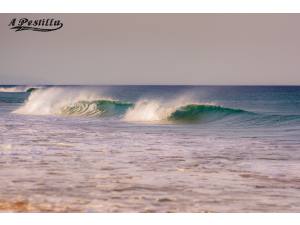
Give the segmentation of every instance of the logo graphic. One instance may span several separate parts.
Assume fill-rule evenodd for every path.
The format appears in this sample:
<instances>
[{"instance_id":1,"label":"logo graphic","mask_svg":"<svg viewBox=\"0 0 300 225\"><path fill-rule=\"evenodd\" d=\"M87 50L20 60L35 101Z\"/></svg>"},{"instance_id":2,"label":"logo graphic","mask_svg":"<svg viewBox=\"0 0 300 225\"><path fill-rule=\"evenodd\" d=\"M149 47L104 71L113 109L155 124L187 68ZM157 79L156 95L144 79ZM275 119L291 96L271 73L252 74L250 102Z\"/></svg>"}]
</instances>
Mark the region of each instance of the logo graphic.
<instances>
[{"instance_id":1,"label":"logo graphic","mask_svg":"<svg viewBox=\"0 0 300 225\"><path fill-rule=\"evenodd\" d=\"M48 19L41 19L33 20L25 18L17 19L18 18L13 18L9 24L8 26L12 28L9 28L16 31L22 31L29 30L33 31L46 32L55 31L60 29L63 27L63 23L59 20L53 19L54 18Z\"/></svg>"}]
</instances>

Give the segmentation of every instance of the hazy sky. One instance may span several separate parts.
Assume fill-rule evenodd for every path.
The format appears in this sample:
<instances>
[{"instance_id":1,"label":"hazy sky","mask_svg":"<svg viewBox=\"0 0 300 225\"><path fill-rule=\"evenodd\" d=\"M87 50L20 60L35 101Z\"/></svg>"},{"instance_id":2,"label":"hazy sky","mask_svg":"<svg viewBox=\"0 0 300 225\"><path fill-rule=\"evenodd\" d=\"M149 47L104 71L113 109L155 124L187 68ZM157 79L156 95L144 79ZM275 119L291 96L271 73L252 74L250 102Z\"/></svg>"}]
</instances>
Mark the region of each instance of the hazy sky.
<instances>
[{"instance_id":1,"label":"hazy sky","mask_svg":"<svg viewBox=\"0 0 300 225\"><path fill-rule=\"evenodd\" d=\"M0 14L0 84L296 84L300 85L300 14ZM65 24L61 30L50 32L41 32L27 31L15 32L8 27L9 21L15 17L20 18L25 17L30 19L51 18L59 19Z\"/></svg>"}]
</instances>

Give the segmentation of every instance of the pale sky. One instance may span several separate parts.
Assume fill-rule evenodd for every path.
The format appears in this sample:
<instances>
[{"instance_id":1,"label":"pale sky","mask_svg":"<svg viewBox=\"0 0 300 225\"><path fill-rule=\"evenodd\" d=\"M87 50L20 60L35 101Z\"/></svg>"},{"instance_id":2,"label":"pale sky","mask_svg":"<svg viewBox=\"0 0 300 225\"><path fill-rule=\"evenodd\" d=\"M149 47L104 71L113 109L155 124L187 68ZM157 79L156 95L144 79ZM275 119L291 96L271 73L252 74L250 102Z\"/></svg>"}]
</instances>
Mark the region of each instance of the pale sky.
<instances>
[{"instance_id":1,"label":"pale sky","mask_svg":"<svg viewBox=\"0 0 300 225\"><path fill-rule=\"evenodd\" d=\"M109 84L173 84L214 85L300 85L300 14L0 14L0 84L90 84L94 85ZM8 27L11 18L21 18L36 19L49 18L60 19L64 25L62 29L51 32L41 32L27 31L15 32Z\"/></svg>"}]
</instances>

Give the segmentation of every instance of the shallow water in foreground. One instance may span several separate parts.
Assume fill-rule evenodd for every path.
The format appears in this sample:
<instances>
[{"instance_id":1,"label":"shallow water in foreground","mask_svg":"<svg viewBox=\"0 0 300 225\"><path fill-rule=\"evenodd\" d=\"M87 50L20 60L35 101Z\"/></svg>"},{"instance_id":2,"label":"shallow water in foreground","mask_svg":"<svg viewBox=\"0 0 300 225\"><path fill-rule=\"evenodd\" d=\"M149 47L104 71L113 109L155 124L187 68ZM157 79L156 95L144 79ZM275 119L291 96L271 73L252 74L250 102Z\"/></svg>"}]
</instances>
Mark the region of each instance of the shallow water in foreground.
<instances>
[{"instance_id":1,"label":"shallow water in foreground","mask_svg":"<svg viewBox=\"0 0 300 225\"><path fill-rule=\"evenodd\" d=\"M60 99L67 96L77 98L74 94L82 89L94 92L101 89L101 94L121 101L132 102L140 108L130 108L116 115L101 117L97 110L97 116L81 114L73 116L54 113L50 110L41 110L41 107L49 108L49 104L40 103L39 108L20 113L13 113L24 105L29 93L0 93L0 211L56 211L79 212L300 212L300 206L300 104L300 87L294 87L216 87L133 87L108 87L102 88L72 87L72 95L67 94L71 91L66 87L62 88L64 95L59 95ZM190 122L165 122L165 115L185 105L196 102L208 102L208 103L232 109L241 109L251 115L228 115L210 114L202 119ZM176 96L185 94L193 91L193 101L181 100L179 105L169 104L166 110L166 100L159 100L160 105L147 104L141 108L138 102L141 98L148 101L163 96L170 102ZM48 93L43 99L57 103Z\"/></svg>"}]
</instances>

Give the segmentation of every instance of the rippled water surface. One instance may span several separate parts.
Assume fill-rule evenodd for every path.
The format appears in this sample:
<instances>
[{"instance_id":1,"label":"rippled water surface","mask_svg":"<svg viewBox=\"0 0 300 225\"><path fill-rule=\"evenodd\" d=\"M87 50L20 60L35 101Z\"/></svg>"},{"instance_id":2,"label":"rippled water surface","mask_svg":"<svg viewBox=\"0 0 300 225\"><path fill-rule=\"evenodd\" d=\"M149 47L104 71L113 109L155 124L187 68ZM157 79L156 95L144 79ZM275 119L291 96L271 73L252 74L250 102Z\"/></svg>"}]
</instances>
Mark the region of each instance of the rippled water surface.
<instances>
[{"instance_id":1,"label":"rippled water surface","mask_svg":"<svg viewBox=\"0 0 300 225\"><path fill-rule=\"evenodd\" d=\"M30 93L13 91L0 93L0 211L55 211L78 212L300 212L300 87L200 87L180 86L176 87L156 86L115 86L113 87L43 87ZM103 100L108 101L103 106Z\"/></svg>"}]
</instances>

